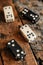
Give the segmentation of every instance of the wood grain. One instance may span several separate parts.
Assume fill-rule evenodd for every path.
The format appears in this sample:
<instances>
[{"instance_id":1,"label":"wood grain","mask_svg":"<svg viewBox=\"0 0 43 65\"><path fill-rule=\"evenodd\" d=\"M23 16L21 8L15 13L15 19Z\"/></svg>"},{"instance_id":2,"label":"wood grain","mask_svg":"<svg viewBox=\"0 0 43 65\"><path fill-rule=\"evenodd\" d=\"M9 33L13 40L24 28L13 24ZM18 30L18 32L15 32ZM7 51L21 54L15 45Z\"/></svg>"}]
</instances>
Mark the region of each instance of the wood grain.
<instances>
[{"instance_id":1,"label":"wood grain","mask_svg":"<svg viewBox=\"0 0 43 65\"><path fill-rule=\"evenodd\" d=\"M28 24L31 22L24 20L23 19L21 23L21 20L18 15L17 10L16 12L15 6L12 2L12 0L0 0L0 33L6 34L5 35L5 37L4 38L0 38L0 48L2 56L4 63L4 65L22 65L22 62L20 61L16 61L14 57L11 55L7 49L3 49L5 48L8 41L12 39L15 39L21 47L25 50L26 54L25 60L26 60L27 65L38 65L34 56L30 47L29 43L27 43L20 33L19 29L19 25L20 27L22 25L27 23ZM15 21L11 23L6 23L4 19L3 11L3 7L8 5L11 5L13 8L15 19ZM36 56L40 55L38 56L41 57L43 59L42 55L43 57L43 53L38 52L40 53L38 54L37 52ZM1 58L0 60L0 65L2 65ZM24 2L24 0L20 0L23 2ZM23 21L23 24L22 23Z\"/></svg>"}]
</instances>

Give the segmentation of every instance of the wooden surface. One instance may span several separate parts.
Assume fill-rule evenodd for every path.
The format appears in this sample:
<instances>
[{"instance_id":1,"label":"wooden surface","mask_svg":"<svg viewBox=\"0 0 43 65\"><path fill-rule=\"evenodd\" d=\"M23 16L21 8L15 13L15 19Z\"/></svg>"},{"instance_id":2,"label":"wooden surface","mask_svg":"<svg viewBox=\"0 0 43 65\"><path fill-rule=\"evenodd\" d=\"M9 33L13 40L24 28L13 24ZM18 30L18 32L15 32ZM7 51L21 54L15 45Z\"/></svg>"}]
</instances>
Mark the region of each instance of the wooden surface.
<instances>
[{"instance_id":1,"label":"wooden surface","mask_svg":"<svg viewBox=\"0 0 43 65\"><path fill-rule=\"evenodd\" d=\"M43 60L43 51L41 51L37 51L33 50L34 52L34 54L33 54L33 53L30 46L28 42L26 42L20 33L19 29L19 25L20 26L27 23L35 32L36 34L42 37L42 38L39 37L36 39L41 40L42 39L43 41L43 35L41 35L41 31L37 29L35 29L34 25L29 22L30 21L24 20L22 18L22 22L18 14L16 8L15 10L15 6L12 2L12 0L0 0L0 33L6 34L5 35L5 37L4 38L0 38L0 50L4 63L4 65L17 65L22 65L22 62L21 61L17 61L13 58L15 57L11 57L13 56L9 53L10 52L6 50L8 49L4 49L6 46L6 44L9 40L14 39L16 40L21 47L25 50L26 54L25 60L27 64L28 65L38 65L37 60L36 62L35 56L37 59L41 58L39 59ZM3 7L8 5L11 5L13 8L15 19L15 21L11 23L6 23L4 19L3 11ZM29 5L26 4L26 0L21 1L23 0L20 0L20 1L28 6L30 9L32 7L33 10L35 10L35 8L38 9L36 8L37 2L33 1L31 1L27 4ZM43 29L43 21L41 18L38 22L39 26ZM42 7L42 11L41 9L39 12L42 16L40 16L42 19L43 14L43 9ZM0 65L3 65L2 63L1 56L0 59ZM43 45L41 42L41 45L40 45L42 49L43 50ZM36 2L35 3L35 4L32 3ZM35 7L33 7L34 4ZM43 5L41 6L43 7ZM38 12L38 10L36 11ZM38 1L38 3L39 3L39 2ZM42 3L41 2L41 4L42 4ZM40 7L39 6L39 8L40 8ZM41 22L42 22L42 23L41 24ZM32 44L31 45L32 47ZM34 55L35 54L35 55L34 57Z\"/></svg>"}]
</instances>

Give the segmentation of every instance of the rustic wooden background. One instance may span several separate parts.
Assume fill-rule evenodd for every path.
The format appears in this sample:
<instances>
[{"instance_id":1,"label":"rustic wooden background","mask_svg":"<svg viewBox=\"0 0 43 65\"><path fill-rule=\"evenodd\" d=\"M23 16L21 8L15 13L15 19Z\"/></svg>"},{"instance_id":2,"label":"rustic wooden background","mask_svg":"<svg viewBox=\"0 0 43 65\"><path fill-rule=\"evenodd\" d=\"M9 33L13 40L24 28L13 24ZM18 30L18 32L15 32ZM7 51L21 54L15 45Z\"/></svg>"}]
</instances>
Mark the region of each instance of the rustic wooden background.
<instances>
[{"instance_id":1,"label":"rustic wooden background","mask_svg":"<svg viewBox=\"0 0 43 65\"><path fill-rule=\"evenodd\" d=\"M25 60L27 64L28 65L38 65L38 63L36 59L35 58L36 55L36 58L39 59L39 57L42 61L43 59L43 3L36 0L32 0L28 1L24 0L20 0L20 2L27 6L29 7L27 8L33 9L31 10L38 12L36 13L40 14L40 19L37 24L35 25L34 23L34 25L30 23L32 22L25 20L22 19L22 22L19 16L15 7L15 4L11 1L13 0L0 0L0 33L3 33L4 35L5 36L1 38L0 36L0 54L1 52L0 59L0 65L3 65L3 61L4 63L4 65L18 65L22 65L22 62L21 61L17 61L13 58L15 57L11 57L13 56L9 53L10 52L6 50L8 49L4 49L6 46L6 44L9 40L14 39L16 40L21 47L25 50L26 54ZM28 42L26 42L20 33L19 29L19 25L20 26L24 24L26 24L27 23L31 28L32 26L32 28L37 35L39 35L37 39L39 40L37 41L42 41L42 42L38 42L39 46L40 48L41 46L42 51L38 51L32 50L34 51L34 54L33 54L33 53L30 46ZM4 19L3 11L3 7L8 5L11 5L13 8L15 19L15 21L11 23L6 23ZM38 28L38 30L36 25L40 26ZM39 43L40 43L40 44L39 45ZM32 44L31 45L32 47ZM37 45L37 47L38 47L38 46ZM3 60L2 61L2 59L3 59ZM35 55L35 56L34 55L35 54Z\"/></svg>"}]
</instances>

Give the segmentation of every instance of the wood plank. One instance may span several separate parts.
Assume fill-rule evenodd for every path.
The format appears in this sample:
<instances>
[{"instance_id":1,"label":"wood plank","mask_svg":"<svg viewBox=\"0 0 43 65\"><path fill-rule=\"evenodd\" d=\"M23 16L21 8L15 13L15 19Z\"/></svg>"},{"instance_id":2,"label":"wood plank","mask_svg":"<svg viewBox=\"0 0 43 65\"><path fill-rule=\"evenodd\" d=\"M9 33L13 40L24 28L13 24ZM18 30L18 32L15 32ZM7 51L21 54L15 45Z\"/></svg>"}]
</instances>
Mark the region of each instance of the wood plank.
<instances>
[{"instance_id":1,"label":"wood plank","mask_svg":"<svg viewBox=\"0 0 43 65\"><path fill-rule=\"evenodd\" d=\"M38 28L41 29L41 26L43 26L43 20L42 17L43 17L43 3L36 0L32 0L32 1L31 0L26 2L26 0L20 0L22 3L26 4L27 7L35 12L39 14L41 19L38 22L39 27ZM23 24L28 24L38 36L39 35L39 37L37 39L38 44L40 44L40 47L42 47L42 50L43 50L43 47L42 46L43 46L43 42L42 43L40 42L40 43L38 42L38 40L40 41L41 39L40 36L43 38L42 36L43 36L43 34L41 34L41 30L38 30L34 28L38 26L31 24L31 22L29 20L24 20L23 18L22 21ZM43 51L38 51L37 52L34 50L34 53L35 53L36 57L38 59L38 58L41 58L43 60ZM43 30L43 27L42 27L42 30ZM41 7L42 7L42 8ZM36 8L36 9L35 8ZM32 44L31 44L32 45ZM37 46L38 47L38 46ZM34 48L35 49L35 48Z\"/></svg>"},{"instance_id":2,"label":"wood plank","mask_svg":"<svg viewBox=\"0 0 43 65\"><path fill-rule=\"evenodd\" d=\"M0 59L0 65L2 65L1 58Z\"/></svg>"}]
</instances>

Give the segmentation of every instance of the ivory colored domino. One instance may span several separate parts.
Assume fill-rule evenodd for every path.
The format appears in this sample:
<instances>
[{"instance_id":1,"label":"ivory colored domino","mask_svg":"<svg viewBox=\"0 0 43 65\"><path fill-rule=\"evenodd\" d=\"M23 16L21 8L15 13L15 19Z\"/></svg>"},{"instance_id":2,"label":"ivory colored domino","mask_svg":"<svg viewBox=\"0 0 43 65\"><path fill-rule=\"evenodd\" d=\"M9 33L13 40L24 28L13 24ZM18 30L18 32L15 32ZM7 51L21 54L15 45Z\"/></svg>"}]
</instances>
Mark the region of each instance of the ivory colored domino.
<instances>
[{"instance_id":1,"label":"ivory colored domino","mask_svg":"<svg viewBox=\"0 0 43 65\"><path fill-rule=\"evenodd\" d=\"M6 22L10 22L15 21L15 19L13 11L12 6L5 6L4 8L3 6L4 14Z\"/></svg>"},{"instance_id":2,"label":"ivory colored domino","mask_svg":"<svg viewBox=\"0 0 43 65\"><path fill-rule=\"evenodd\" d=\"M36 39L36 35L30 27L26 24L22 26L21 26L20 30L23 36L30 42L34 41Z\"/></svg>"}]
</instances>

